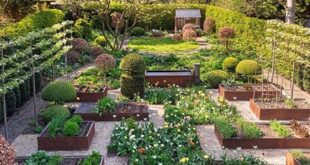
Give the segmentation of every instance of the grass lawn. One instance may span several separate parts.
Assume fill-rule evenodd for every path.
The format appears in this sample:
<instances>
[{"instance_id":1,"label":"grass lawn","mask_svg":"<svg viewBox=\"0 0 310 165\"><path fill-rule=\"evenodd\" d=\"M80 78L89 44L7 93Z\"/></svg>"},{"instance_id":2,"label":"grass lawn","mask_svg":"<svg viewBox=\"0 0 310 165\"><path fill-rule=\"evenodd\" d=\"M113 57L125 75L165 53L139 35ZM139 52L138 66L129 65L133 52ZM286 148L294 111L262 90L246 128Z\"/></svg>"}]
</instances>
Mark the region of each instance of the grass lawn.
<instances>
[{"instance_id":1,"label":"grass lawn","mask_svg":"<svg viewBox=\"0 0 310 165\"><path fill-rule=\"evenodd\" d=\"M148 37L145 37L141 38L135 38L129 41L128 47L133 49L137 49L141 51L151 52L158 53L173 53L177 52L193 50L198 48L200 46L195 42L191 42L177 41L170 38L156 38Z\"/></svg>"}]
</instances>

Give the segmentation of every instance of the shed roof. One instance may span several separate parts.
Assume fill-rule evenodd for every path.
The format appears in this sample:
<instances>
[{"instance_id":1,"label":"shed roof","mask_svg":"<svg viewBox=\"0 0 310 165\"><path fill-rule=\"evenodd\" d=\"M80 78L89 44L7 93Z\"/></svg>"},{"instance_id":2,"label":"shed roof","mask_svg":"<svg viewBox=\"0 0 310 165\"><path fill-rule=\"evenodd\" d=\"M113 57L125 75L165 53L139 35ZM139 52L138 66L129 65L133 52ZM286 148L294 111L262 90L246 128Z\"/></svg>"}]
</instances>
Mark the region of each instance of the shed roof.
<instances>
[{"instance_id":1,"label":"shed roof","mask_svg":"<svg viewBox=\"0 0 310 165\"><path fill-rule=\"evenodd\" d=\"M201 14L199 9L176 9L176 18L201 18Z\"/></svg>"}]
</instances>

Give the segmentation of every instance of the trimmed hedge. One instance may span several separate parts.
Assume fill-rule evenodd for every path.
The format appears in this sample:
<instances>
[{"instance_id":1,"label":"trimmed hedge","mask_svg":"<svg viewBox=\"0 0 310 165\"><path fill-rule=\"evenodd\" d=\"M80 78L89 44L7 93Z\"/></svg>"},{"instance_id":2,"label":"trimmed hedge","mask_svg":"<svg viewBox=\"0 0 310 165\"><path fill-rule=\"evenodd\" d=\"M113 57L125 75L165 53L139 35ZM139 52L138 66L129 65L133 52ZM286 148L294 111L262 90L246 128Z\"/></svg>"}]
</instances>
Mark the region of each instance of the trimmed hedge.
<instances>
[{"instance_id":1,"label":"trimmed hedge","mask_svg":"<svg viewBox=\"0 0 310 165\"><path fill-rule=\"evenodd\" d=\"M207 73L207 80L213 89L214 88L218 88L219 84L223 81L228 79L229 78L229 74L225 71L221 70L214 70L212 71Z\"/></svg>"},{"instance_id":2,"label":"trimmed hedge","mask_svg":"<svg viewBox=\"0 0 310 165\"><path fill-rule=\"evenodd\" d=\"M71 83L69 83L61 81L54 81L56 82L52 82L45 87L42 92L42 98L47 101L57 102L58 103L62 103L67 101L71 101L75 99L76 97L76 93L75 89Z\"/></svg>"},{"instance_id":3,"label":"trimmed hedge","mask_svg":"<svg viewBox=\"0 0 310 165\"><path fill-rule=\"evenodd\" d=\"M250 75L256 75L260 73L261 73L261 68L260 66L256 61L252 60L243 60L240 62L239 63L236 68L236 73L247 76Z\"/></svg>"},{"instance_id":4,"label":"trimmed hedge","mask_svg":"<svg viewBox=\"0 0 310 165\"><path fill-rule=\"evenodd\" d=\"M44 121L47 123L51 121L54 117L61 117L65 119L69 117L70 117L70 111L68 109L61 105L53 105L46 108L46 109L41 112L40 111L40 116L42 116Z\"/></svg>"},{"instance_id":5,"label":"trimmed hedge","mask_svg":"<svg viewBox=\"0 0 310 165\"><path fill-rule=\"evenodd\" d=\"M237 58L233 57L229 57L225 58L222 64L222 69L229 72L235 72L235 67L237 66L238 62L239 62Z\"/></svg>"}]
</instances>

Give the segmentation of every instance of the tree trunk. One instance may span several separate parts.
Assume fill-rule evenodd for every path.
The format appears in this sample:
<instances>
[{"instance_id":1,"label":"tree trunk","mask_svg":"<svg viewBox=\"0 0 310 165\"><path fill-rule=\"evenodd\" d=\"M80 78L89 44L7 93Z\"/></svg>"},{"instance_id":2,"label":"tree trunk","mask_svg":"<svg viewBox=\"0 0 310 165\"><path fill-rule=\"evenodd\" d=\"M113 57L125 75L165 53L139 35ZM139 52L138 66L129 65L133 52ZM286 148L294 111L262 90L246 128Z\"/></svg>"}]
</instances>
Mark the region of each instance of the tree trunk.
<instances>
[{"instance_id":1,"label":"tree trunk","mask_svg":"<svg viewBox=\"0 0 310 165\"><path fill-rule=\"evenodd\" d=\"M295 22L295 0L287 0L287 4L286 19L286 23L290 24L294 24Z\"/></svg>"}]
</instances>

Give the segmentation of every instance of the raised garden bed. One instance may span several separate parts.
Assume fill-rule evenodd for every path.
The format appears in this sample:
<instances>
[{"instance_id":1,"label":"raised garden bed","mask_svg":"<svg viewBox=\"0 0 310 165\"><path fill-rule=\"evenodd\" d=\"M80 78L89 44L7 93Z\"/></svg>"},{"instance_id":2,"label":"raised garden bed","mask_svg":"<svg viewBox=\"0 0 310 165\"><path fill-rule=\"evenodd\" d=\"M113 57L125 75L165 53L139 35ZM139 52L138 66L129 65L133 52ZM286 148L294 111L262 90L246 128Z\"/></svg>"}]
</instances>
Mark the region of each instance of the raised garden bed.
<instances>
[{"instance_id":1,"label":"raised garden bed","mask_svg":"<svg viewBox=\"0 0 310 165\"><path fill-rule=\"evenodd\" d=\"M307 105L305 105L303 101L301 101L296 104L298 106L295 108L287 108L284 103L283 101L278 101L277 103L264 101L265 102L254 100L255 99L250 99L250 108L253 113L261 120L271 120L275 119L280 120L309 120L310 114L310 107L307 107Z\"/></svg>"},{"instance_id":2,"label":"raised garden bed","mask_svg":"<svg viewBox=\"0 0 310 165\"><path fill-rule=\"evenodd\" d=\"M304 165L298 161L293 155L292 153L288 152L287 151L285 157L286 155L286 165ZM310 152L306 152L304 153L302 154L310 160Z\"/></svg>"},{"instance_id":3,"label":"raised garden bed","mask_svg":"<svg viewBox=\"0 0 310 165\"><path fill-rule=\"evenodd\" d=\"M260 85L252 85L251 84L250 89L246 89L243 85L239 85L227 86L219 85L219 92L220 96L224 97L226 100L231 101L248 101L253 98L254 94L255 93L255 98L262 98L262 96L265 97L272 98L281 96L281 91L277 89L273 86L269 85L268 86L264 86L264 90L263 87Z\"/></svg>"},{"instance_id":4,"label":"raised garden bed","mask_svg":"<svg viewBox=\"0 0 310 165\"><path fill-rule=\"evenodd\" d=\"M99 114L93 111L93 108L97 105L93 103L82 103L81 105L75 112L76 115L80 115L83 119L83 120L98 121L119 121L123 119L129 118L133 118L138 121L142 121L149 120L149 109L148 105L141 103L137 103L131 102L133 103L118 103L116 107L115 112L111 113L105 113Z\"/></svg>"},{"instance_id":5,"label":"raised garden bed","mask_svg":"<svg viewBox=\"0 0 310 165\"><path fill-rule=\"evenodd\" d=\"M302 138L299 136L295 134L292 137L288 138L283 138L279 137L266 125L258 125L261 130L263 131L264 135L263 137L257 139L253 139L241 137L237 137L225 138L223 136L219 131L217 127L215 125L214 132L215 134L221 146L222 146L229 149L235 149L240 147L243 149L253 149L255 146L259 149L276 149L295 148L299 148L306 149L310 148L310 138Z\"/></svg>"},{"instance_id":6,"label":"raised garden bed","mask_svg":"<svg viewBox=\"0 0 310 165\"><path fill-rule=\"evenodd\" d=\"M188 70L181 70L179 71L146 71L145 74L145 79L151 86L162 87L168 87L173 85L177 85L180 87L186 87L190 86L194 83L195 79L194 73L192 71Z\"/></svg>"},{"instance_id":7,"label":"raised garden bed","mask_svg":"<svg viewBox=\"0 0 310 165\"><path fill-rule=\"evenodd\" d=\"M108 88L109 87L105 86L98 92L91 92L79 90L77 90L77 100L75 101L82 102L96 102L100 99L106 96L107 96L108 92Z\"/></svg>"},{"instance_id":8,"label":"raised garden bed","mask_svg":"<svg viewBox=\"0 0 310 165\"><path fill-rule=\"evenodd\" d=\"M49 151L62 150L68 150L66 151L73 150L88 150L90 146L92 140L95 134L95 123L91 121L84 121L81 126L81 130L79 135L77 136L58 136L52 137L48 136L48 126L46 126L44 130L42 132L37 138L38 146L38 150L45 150Z\"/></svg>"},{"instance_id":9,"label":"raised garden bed","mask_svg":"<svg viewBox=\"0 0 310 165\"><path fill-rule=\"evenodd\" d=\"M66 156L61 158L64 159L57 165L79 165L84 161L86 157L84 156ZM29 157L17 157L16 160L17 165L24 165L27 159L31 158ZM104 158L105 157L101 156L101 160L99 164L97 165L104 165Z\"/></svg>"}]
</instances>

